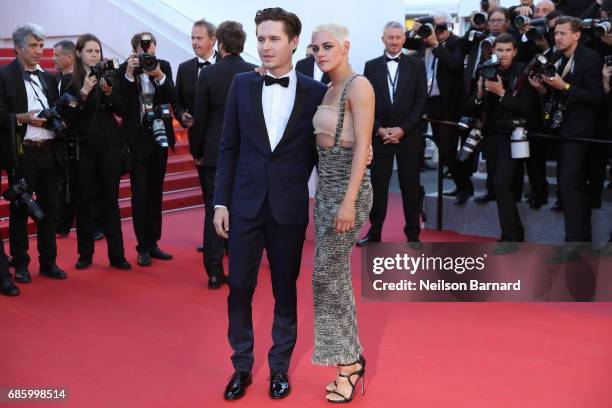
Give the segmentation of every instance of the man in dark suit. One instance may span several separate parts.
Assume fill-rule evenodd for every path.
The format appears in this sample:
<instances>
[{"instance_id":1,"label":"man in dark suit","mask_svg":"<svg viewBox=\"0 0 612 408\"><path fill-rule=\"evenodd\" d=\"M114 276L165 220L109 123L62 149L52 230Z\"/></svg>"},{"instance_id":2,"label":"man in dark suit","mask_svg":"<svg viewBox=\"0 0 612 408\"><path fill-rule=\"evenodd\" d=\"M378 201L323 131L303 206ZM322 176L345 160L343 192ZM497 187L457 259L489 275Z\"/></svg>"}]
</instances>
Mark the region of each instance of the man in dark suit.
<instances>
[{"instance_id":1,"label":"man in dark suit","mask_svg":"<svg viewBox=\"0 0 612 408\"><path fill-rule=\"evenodd\" d=\"M57 84L54 77L41 69L39 63L43 53L44 42L46 35L42 28L34 24L26 24L17 28L13 34L13 43L17 56L14 61L0 70L0 150L5 167L11 169L8 173L10 188L22 180L26 182L30 193L36 192L37 201L45 216L37 224L37 241L39 254L40 274L56 279L66 279L66 274L56 264L57 251L55 237L59 187L64 148L63 143L52 130L45 127L46 119L38 118L38 112L53 106L58 94ZM29 246L27 222L28 218L28 211L15 200L10 204L10 249L16 271L15 280L23 283L31 281L28 265L30 260L27 252Z\"/></svg>"},{"instance_id":2,"label":"man in dark suit","mask_svg":"<svg viewBox=\"0 0 612 408\"><path fill-rule=\"evenodd\" d=\"M177 72L176 85L176 99L173 108L174 115L184 128L188 129L188 138L191 151L194 103L199 73L205 68L218 62L221 58L220 54L213 49L216 41L216 27L211 23L203 19L194 22L191 34L192 47L196 56L180 64ZM196 162L196 168L198 172L201 186L204 197L206 194L204 188L205 187L203 169L201 165ZM203 243L197 247L198 252L203 252Z\"/></svg>"},{"instance_id":3,"label":"man in dark suit","mask_svg":"<svg viewBox=\"0 0 612 408\"><path fill-rule=\"evenodd\" d=\"M582 24L580 20L574 17L562 16L557 19L555 27L555 45L561 53L559 58L556 62L557 72L553 78L543 78L546 88L532 80L531 82L540 92L544 92L553 100L566 105L562 121L557 132L560 137L593 137L599 108L604 96L602 85L602 58L595 52L580 44ZM590 143L565 140L560 140L558 148L560 172L559 180L563 199L563 207L565 226L565 242L591 242L591 210L586 179L586 172ZM574 247L570 245L570 252L561 252L552 258L552 262L561 262L574 255Z\"/></svg>"},{"instance_id":4,"label":"man in dark suit","mask_svg":"<svg viewBox=\"0 0 612 408\"><path fill-rule=\"evenodd\" d=\"M328 75L320 70L316 64L315 60L313 55L308 55L307 57L298 61L295 68L297 72L299 72L325 84L329 84L330 80Z\"/></svg>"},{"instance_id":5,"label":"man in dark suit","mask_svg":"<svg viewBox=\"0 0 612 408\"><path fill-rule=\"evenodd\" d=\"M430 118L455 122L459 121L461 106L464 98L462 86L463 70L463 52L461 40L450 31L450 15L443 11L437 11L433 13L434 26L431 35L426 38L414 36L406 41L405 48L416 49L424 60L427 76L427 113ZM456 197L455 204L464 204L473 193L473 187L470 179L471 171L469 162L460 162L456 159L459 134L458 129L454 126L443 125L431 122L433 136L438 146L441 165L447 166L451 173L456 186L454 190L444 194ZM417 33L421 25L416 21L413 30L413 34Z\"/></svg>"},{"instance_id":6,"label":"man in dark suit","mask_svg":"<svg viewBox=\"0 0 612 408\"><path fill-rule=\"evenodd\" d=\"M384 55L366 62L364 74L373 85L376 98L373 144L374 153L371 168L371 177L374 199L370 217L371 227L365 238L359 241L358 246L380 241L383 224L386 216L390 177L392 176L394 157L397 162L397 169L402 198L405 221L404 231L409 242L419 243L420 225L420 173L421 159L425 145L421 122L425 110L427 95L427 80L423 60L402 54L401 50L406 38L402 23L390 22L385 25L382 38L385 48Z\"/></svg>"},{"instance_id":7,"label":"man in dark suit","mask_svg":"<svg viewBox=\"0 0 612 408\"><path fill-rule=\"evenodd\" d=\"M167 139L167 146L162 145L156 141L152 131L152 122L144 117L143 106L159 107L163 104L173 104L175 97L175 91L170 64L161 59L152 71L144 71L140 66L138 54L144 54L143 45L149 48L145 51L154 55L156 50L156 39L151 33L138 33L133 36L131 41L133 52L127 62L122 65L123 75L120 86L126 105L126 115L124 119L124 127L133 158L131 177L133 223L138 243L136 248L138 252L137 263L141 266L150 266L151 258L170 260L173 256L159 249L158 242L161 237L162 223L162 193L168 155L168 147L173 148L175 143L174 133L171 118L163 119L164 128ZM140 39L150 36L150 44Z\"/></svg>"},{"instance_id":8,"label":"man in dark suit","mask_svg":"<svg viewBox=\"0 0 612 408\"><path fill-rule=\"evenodd\" d=\"M246 62L240 57L247 36L240 23L228 21L220 24L217 30L218 49L222 59L216 64L202 70L199 76L194 108L194 124L190 132L190 149L200 172L200 179L205 200L204 253L204 266L209 278L208 285L209 289L217 289L224 281L224 274L222 261L224 253L224 240L216 233L213 225L215 177L219 147L222 131L227 95L234 76L238 73L254 71L255 65Z\"/></svg>"},{"instance_id":9,"label":"man in dark suit","mask_svg":"<svg viewBox=\"0 0 612 408\"><path fill-rule=\"evenodd\" d=\"M228 337L233 350L232 360L235 370L225 390L224 398L229 401L242 397L251 381L251 372L253 365L253 330L251 304L257 281L257 276L264 247L268 257L275 301L272 335L273 345L268 354L270 371L270 397L276 399L286 397L291 392L287 373L297 334L297 299L296 282L299 272L306 227L309 220L308 180L316 158L312 118L326 91L325 86L292 69L291 54L297 49L301 23L297 16L280 8L268 8L257 12L255 20L259 55L268 73L265 78L254 72L236 75L229 92L225 113L223 132L217 165L214 199L215 209L214 225L218 234L229 239L229 278L230 293L228 299L229 324Z\"/></svg>"}]
</instances>

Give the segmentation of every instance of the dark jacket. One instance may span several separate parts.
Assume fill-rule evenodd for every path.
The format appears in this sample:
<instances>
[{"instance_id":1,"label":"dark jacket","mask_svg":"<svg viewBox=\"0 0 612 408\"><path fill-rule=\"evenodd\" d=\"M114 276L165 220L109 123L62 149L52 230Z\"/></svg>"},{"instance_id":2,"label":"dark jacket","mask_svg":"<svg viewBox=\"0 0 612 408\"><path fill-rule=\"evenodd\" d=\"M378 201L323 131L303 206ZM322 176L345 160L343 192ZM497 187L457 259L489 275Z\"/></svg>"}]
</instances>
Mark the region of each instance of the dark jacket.
<instances>
[{"instance_id":1,"label":"dark jacket","mask_svg":"<svg viewBox=\"0 0 612 408\"><path fill-rule=\"evenodd\" d=\"M316 159L316 153L313 123L313 117L327 90L326 86L298 72L295 102L284 133L276 148L272 151L269 143L262 106L262 96L263 78L255 72L236 74L230 88L226 106L222 139L220 148L215 182L214 205L223 205L229 208L230 214L246 219L253 219L258 215L265 198L269 204L271 214L276 222L283 225L296 224L307 224L309 219L308 180Z\"/></svg>"},{"instance_id":2,"label":"dark jacket","mask_svg":"<svg viewBox=\"0 0 612 408\"><path fill-rule=\"evenodd\" d=\"M415 153L423 151L425 144L422 132L421 122L425 109L427 94L427 82L424 64L422 60L413 56L402 55L398 66L399 72L398 81L394 103L391 104L387 75L387 65L384 55L366 62L363 74L370 80L375 92L375 116L372 145L375 153L391 154L400 153ZM381 127L401 127L405 133L399 144L390 144L384 145L382 139L377 136L375 132Z\"/></svg>"},{"instance_id":3,"label":"dark jacket","mask_svg":"<svg viewBox=\"0 0 612 408\"><path fill-rule=\"evenodd\" d=\"M140 79L138 75L135 76L135 81L131 82L125 78L127 63L123 63L120 69L120 93L125 103L126 109L123 125L128 143L135 159L142 159L148 156L152 152L156 145L148 124L143 124L140 113L141 112L140 93ZM162 71L166 76L163 85L159 86L154 79L150 79L156 90L154 98L155 107L162 104L173 104L175 99L175 89L170 64L164 60L159 60L160 66ZM175 140L174 131L171 118L164 120L169 146L173 148L175 144Z\"/></svg>"},{"instance_id":4,"label":"dark jacket","mask_svg":"<svg viewBox=\"0 0 612 408\"><path fill-rule=\"evenodd\" d=\"M16 58L10 64L0 68L0 168L14 168L16 165L18 140L23 140L28 125L16 126L16 114L28 112L27 94L24 82L25 71ZM47 72L43 72L40 77L49 105L53 105L58 96L58 87L55 77ZM63 140L56 138L53 143L54 155L59 165L63 165L65 158L65 144Z\"/></svg>"},{"instance_id":5,"label":"dark jacket","mask_svg":"<svg viewBox=\"0 0 612 408\"><path fill-rule=\"evenodd\" d=\"M314 68L315 60L313 56L309 56L303 59L302 59L297 62L295 67L296 71L308 76L312 78L314 77ZM327 73L323 73L321 80L322 83L327 84L331 81Z\"/></svg>"},{"instance_id":6,"label":"dark jacket","mask_svg":"<svg viewBox=\"0 0 612 408\"><path fill-rule=\"evenodd\" d=\"M239 55L228 55L217 63L201 71L199 76L194 109L194 124L189 135L190 152L194 158L203 159L204 167L216 167L220 142L222 134L226 102L230 86L236 74L253 71L256 66L246 62Z\"/></svg>"}]
</instances>

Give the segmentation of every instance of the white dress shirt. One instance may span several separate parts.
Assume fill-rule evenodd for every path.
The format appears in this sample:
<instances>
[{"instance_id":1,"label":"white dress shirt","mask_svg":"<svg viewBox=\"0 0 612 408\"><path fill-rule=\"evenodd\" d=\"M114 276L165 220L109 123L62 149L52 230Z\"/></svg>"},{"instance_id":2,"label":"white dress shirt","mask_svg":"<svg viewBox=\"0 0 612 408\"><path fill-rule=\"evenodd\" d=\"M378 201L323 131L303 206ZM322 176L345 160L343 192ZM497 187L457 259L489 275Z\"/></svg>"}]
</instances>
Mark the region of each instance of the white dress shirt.
<instances>
[{"instance_id":1,"label":"white dress shirt","mask_svg":"<svg viewBox=\"0 0 612 408\"><path fill-rule=\"evenodd\" d=\"M268 85L270 86L263 85L262 94L262 107L271 149L273 152L280 141L283 135L293 108L296 94L297 77L294 68L287 74L282 77L289 77L289 87L284 87L278 84ZM270 72L267 75L274 77Z\"/></svg>"},{"instance_id":2,"label":"white dress shirt","mask_svg":"<svg viewBox=\"0 0 612 408\"><path fill-rule=\"evenodd\" d=\"M197 57L198 61L198 63L204 63L208 62L211 65L215 64L217 54L216 51L212 53L210 57L206 59L199 57ZM200 68L198 68L198 77L199 75L199 74L204 67Z\"/></svg>"},{"instance_id":3,"label":"white dress shirt","mask_svg":"<svg viewBox=\"0 0 612 408\"><path fill-rule=\"evenodd\" d=\"M49 108L49 104L47 98L44 93L42 85L37 75L30 75L29 77L31 81L24 80L24 84L26 89L28 104L28 111L37 110L41 111L44 109ZM27 126L26 132L23 140L39 141L54 139L55 134L51 131L42 127L31 126ZM38 64L34 71L44 72Z\"/></svg>"},{"instance_id":4,"label":"white dress shirt","mask_svg":"<svg viewBox=\"0 0 612 408\"><path fill-rule=\"evenodd\" d=\"M399 63L395 61L388 61L387 64L388 74L387 79L389 90L390 99L392 104L394 101L394 87L392 82L395 78L398 69ZM390 58L394 58L398 57L403 54L401 52L393 56L387 53L386 52L386 56ZM399 73L398 78L395 84L395 88L397 87L397 83L399 79Z\"/></svg>"}]
</instances>

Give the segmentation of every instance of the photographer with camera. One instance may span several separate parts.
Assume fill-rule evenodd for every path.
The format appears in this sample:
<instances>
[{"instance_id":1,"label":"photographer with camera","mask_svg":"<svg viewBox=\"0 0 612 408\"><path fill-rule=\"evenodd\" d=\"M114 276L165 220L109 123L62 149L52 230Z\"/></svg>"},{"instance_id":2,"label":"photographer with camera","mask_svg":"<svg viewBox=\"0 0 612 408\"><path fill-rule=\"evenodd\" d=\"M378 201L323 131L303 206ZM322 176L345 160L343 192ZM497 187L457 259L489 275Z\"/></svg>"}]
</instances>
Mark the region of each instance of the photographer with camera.
<instances>
[{"instance_id":1,"label":"photographer with camera","mask_svg":"<svg viewBox=\"0 0 612 408\"><path fill-rule=\"evenodd\" d=\"M169 104L174 103L175 91L170 64L166 61L157 59L155 55L156 49L156 39L151 33L143 32L134 35L131 40L133 52L121 68L122 75L120 91L126 104L126 115L124 119L124 127L132 154L132 164L131 179L133 220L134 228L138 244L136 248L138 252L137 264L141 266L151 266L151 258L170 260L173 256L158 248L158 242L161 237L162 223L162 194L168 156L168 148L174 148L175 140Z\"/></svg>"},{"instance_id":2,"label":"photographer with camera","mask_svg":"<svg viewBox=\"0 0 612 408\"><path fill-rule=\"evenodd\" d=\"M68 86L67 93L76 97L78 101L78 109L69 116L71 130L76 139L77 149L76 165L77 199L77 234L79 258L75 265L76 269L85 269L91 265L94 251L94 216L98 207L103 215L110 265L118 269L131 269L131 265L125 260L118 200L122 161L122 149L125 144L125 135L114 116L125 117L125 104L118 92L117 85L119 78L117 72L119 66L117 60L103 61L101 41L92 34L83 34L78 39L76 45L76 61L72 80Z\"/></svg>"},{"instance_id":3,"label":"photographer with camera","mask_svg":"<svg viewBox=\"0 0 612 408\"><path fill-rule=\"evenodd\" d=\"M65 126L60 115L64 103L56 104L58 89L56 79L40 67L46 34L42 28L34 24L27 24L17 27L12 36L14 48L17 55L15 60L0 70L0 162L8 169L9 189L2 194L10 202L10 250L16 272L15 281L23 283L31 281L28 265L30 260L27 252L29 245L27 220L29 214L37 220L37 240L39 256L40 274L55 279L64 279L68 276L56 264L57 251L55 238L59 188L65 150L61 136L65 134ZM36 202L30 195L36 192Z\"/></svg>"},{"instance_id":4,"label":"photographer with camera","mask_svg":"<svg viewBox=\"0 0 612 408\"><path fill-rule=\"evenodd\" d=\"M416 19L412 29L414 36L406 41L405 48L418 50L420 57L424 59L427 75L428 95L426 109L427 115L433 119L457 122L464 97L462 87L463 65L463 53L461 39L450 32L451 26L450 16L447 12L440 10L433 13L431 17ZM433 136L439 148L440 165L447 166L452 175L456 188L445 195L456 196L455 204L459 205L464 204L473 193L473 187L470 179L471 171L469 163L457 161L457 146L459 133L456 127L431 122Z\"/></svg>"},{"instance_id":5,"label":"photographer with camera","mask_svg":"<svg viewBox=\"0 0 612 408\"><path fill-rule=\"evenodd\" d=\"M473 107L482 106L482 127L487 139L486 149L487 159L495 157L494 190L497 200L498 213L501 230L501 242L512 243L502 246L498 246L496 250L498 254L511 252L516 249L516 242L524 241L524 230L519 216L515 198L514 185L518 173L522 177L523 160L525 152L517 152L518 143L524 143L522 147L527 143L521 134L533 111L536 95L533 89L520 80L524 66L515 62L517 47L515 38L511 34L505 33L497 36L493 43L494 58L491 63L486 63L482 65L475 95L468 101L468 105Z\"/></svg>"},{"instance_id":6,"label":"photographer with camera","mask_svg":"<svg viewBox=\"0 0 612 408\"><path fill-rule=\"evenodd\" d=\"M545 122L550 129L561 137L590 138L594 136L598 110L603 98L601 57L595 52L580 44L582 24L576 17L562 16L557 19L555 29L555 44L558 51L552 61L557 69L554 76L537 78L530 78L530 82L537 91L546 95L544 114ZM586 181L587 156L589 149L589 143L562 139L558 142L560 174L559 181L562 195L565 224L565 242L589 242L591 238L591 212ZM552 262L562 262L575 253L557 253Z\"/></svg>"}]
</instances>

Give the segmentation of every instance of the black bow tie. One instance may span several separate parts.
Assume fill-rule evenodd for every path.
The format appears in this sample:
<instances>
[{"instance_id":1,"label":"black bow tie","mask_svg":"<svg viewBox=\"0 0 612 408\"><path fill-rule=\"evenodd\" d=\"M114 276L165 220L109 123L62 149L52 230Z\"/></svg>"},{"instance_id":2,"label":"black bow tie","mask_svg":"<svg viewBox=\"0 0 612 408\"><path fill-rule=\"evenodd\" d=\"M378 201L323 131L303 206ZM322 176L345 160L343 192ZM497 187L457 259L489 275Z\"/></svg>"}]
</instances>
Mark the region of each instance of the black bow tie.
<instances>
[{"instance_id":1,"label":"black bow tie","mask_svg":"<svg viewBox=\"0 0 612 408\"><path fill-rule=\"evenodd\" d=\"M198 68L200 69L205 66L211 65L212 64L208 61L204 61L206 62L198 62Z\"/></svg>"},{"instance_id":2,"label":"black bow tie","mask_svg":"<svg viewBox=\"0 0 612 408\"><path fill-rule=\"evenodd\" d=\"M385 55L386 61L387 62L394 61L399 63L400 59L400 57L399 56L394 58L393 58L386 56Z\"/></svg>"},{"instance_id":3,"label":"black bow tie","mask_svg":"<svg viewBox=\"0 0 612 408\"><path fill-rule=\"evenodd\" d=\"M265 75L264 78L264 82L266 86L272 85L274 84L278 84L285 88L289 86L290 78L288 77L276 78L271 76Z\"/></svg>"},{"instance_id":4,"label":"black bow tie","mask_svg":"<svg viewBox=\"0 0 612 408\"><path fill-rule=\"evenodd\" d=\"M37 76L39 75L39 71L37 70L25 70L27 74L31 76L33 75Z\"/></svg>"}]
</instances>

